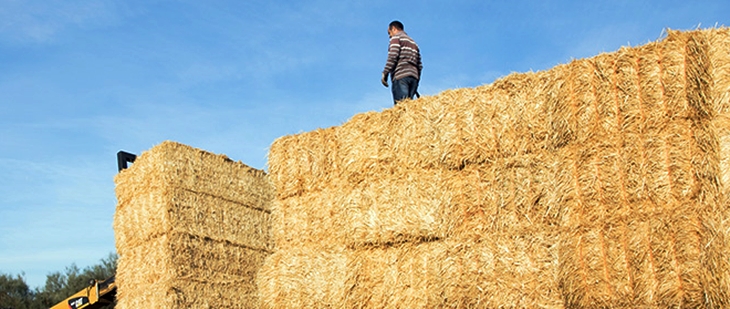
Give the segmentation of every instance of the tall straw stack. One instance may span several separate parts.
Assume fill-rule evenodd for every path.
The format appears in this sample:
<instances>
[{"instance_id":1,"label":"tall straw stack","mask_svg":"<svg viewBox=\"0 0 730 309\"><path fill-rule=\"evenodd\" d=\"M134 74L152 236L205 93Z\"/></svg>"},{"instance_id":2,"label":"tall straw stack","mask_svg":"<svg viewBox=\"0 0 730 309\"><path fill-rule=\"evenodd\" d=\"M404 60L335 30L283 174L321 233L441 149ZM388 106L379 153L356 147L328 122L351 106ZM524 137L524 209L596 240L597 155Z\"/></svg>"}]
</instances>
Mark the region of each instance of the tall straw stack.
<instances>
[{"instance_id":1,"label":"tall straw stack","mask_svg":"<svg viewBox=\"0 0 730 309\"><path fill-rule=\"evenodd\" d=\"M588 80L596 91L596 117L581 117L580 102L574 94L564 107L571 110L574 128L594 127L600 138L587 138L571 144L558 153L563 169L572 171L574 187L570 191L563 224L566 235L561 244L561 284L567 307L607 306L612 307L648 306L669 307L678 306L722 308L728 306L726 278L728 274L727 260L722 258L726 246L721 226L716 222L724 211L718 193L718 162L713 162L719 151L712 144L717 142L717 137L708 125L713 117L709 90L712 85L705 40L706 32L697 31L688 33L671 32L664 41L572 63L575 72L581 72L584 67L595 66L594 74L587 70L584 78L572 78L571 92L583 88L581 84Z\"/></svg>"},{"instance_id":2,"label":"tall straw stack","mask_svg":"<svg viewBox=\"0 0 730 309\"><path fill-rule=\"evenodd\" d=\"M173 142L165 142L143 153L129 169L124 170L115 178L118 203L114 221L117 251L120 257L116 277L118 288L118 308L148 307L151 303L156 308L194 307L199 308L258 308L258 295L255 281L257 272L273 249L270 212L273 189L263 172L232 161L223 155L216 155Z\"/></svg>"},{"instance_id":3,"label":"tall straw stack","mask_svg":"<svg viewBox=\"0 0 730 309\"><path fill-rule=\"evenodd\" d=\"M725 28L684 32L672 31L661 41L578 60L545 71L510 75L481 88L448 90L438 95L405 102L384 111L357 115L341 126L280 138L271 146L269 163L277 196L274 211L274 236L278 251L267 260L257 278L264 308L311 307L378 308L582 308L677 307L730 308L729 221L730 153L730 31Z\"/></svg>"}]
</instances>

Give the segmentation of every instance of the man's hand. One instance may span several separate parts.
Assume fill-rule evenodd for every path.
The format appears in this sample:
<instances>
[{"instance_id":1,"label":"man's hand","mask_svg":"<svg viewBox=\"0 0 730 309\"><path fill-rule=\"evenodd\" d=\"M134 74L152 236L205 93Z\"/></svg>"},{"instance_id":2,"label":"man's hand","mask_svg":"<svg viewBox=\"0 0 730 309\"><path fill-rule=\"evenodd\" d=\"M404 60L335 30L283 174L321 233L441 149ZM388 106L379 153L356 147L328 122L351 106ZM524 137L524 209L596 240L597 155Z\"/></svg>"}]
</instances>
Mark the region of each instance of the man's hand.
<instances>
[{"instance_id":1,"label":"man's hand","mask_svg":"<svg viewBox=\"0 0 730 309\"><path fill-rule=\"evenodd\" d=\"M382 75L381 82L386 88L390 86L389 85L387 79L388 75L387 73L383 73Z\"/></svg>"}]
</instances>

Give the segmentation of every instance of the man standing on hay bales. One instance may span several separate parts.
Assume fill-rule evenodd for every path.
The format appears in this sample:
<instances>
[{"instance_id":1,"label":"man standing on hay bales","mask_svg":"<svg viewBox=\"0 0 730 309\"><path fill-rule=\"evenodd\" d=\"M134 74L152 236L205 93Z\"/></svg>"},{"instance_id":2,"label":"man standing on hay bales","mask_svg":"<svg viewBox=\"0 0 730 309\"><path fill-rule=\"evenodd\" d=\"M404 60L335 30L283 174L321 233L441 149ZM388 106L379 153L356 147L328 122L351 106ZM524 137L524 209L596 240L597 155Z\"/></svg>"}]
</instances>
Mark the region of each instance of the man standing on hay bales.
<instances>
[{"instance_id":1,"label":"man standing on hay bales","mask_svg":"<svg viewBox=\"0 0 730 309\"><path fill-rule=\"evenodd\" d=\"M419 48L415 41L407 35L401 22L397 21L393 21L389 24L388 33L390 38L387 61L383 72L381 81L384 86L388 88L388 83L387 79L389 74L391 75L394 104L401 100L408 98L412 99L417 95L417 91L422 69L421 57Z\"/></svg>"}]
</instances>

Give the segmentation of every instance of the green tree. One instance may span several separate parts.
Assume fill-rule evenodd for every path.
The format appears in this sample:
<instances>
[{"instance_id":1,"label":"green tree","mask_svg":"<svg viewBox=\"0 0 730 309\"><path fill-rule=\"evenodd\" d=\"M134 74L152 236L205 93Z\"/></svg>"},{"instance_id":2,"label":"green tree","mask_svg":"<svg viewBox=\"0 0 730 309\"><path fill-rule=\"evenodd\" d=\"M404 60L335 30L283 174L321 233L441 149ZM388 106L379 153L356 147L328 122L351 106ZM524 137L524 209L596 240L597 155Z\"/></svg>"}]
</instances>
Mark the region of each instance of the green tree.
<instances>
[{"instance_id":1,"label":"green tree","mask_svg":"<svg viewBox=\"0 0 730 309\"><path fill-rule=\"evenodd\" d=\"M27 309L33 297L33 293L20 275L13 276L5 274L0 274L0 309Z\"/></svg>"},{"instance_id":2,"label":"green tree","mask_svg":"<svg viewBox=\"0 0 730 309\"><path fill-rule=\"evenodd\" d=\"M40 308L48 308L60 302L79 291L89 286L91 279L103 280L115 275L118 257L114 252L107 257L101 260L100 264L90 266L81 270L74 264L66 268L64 272L55 272L48 275L44 286L36 292L35 299L41 306ZM113 304L105 308L114 308Z\"/></svg>"},{"instance_id":3,"label":"green tree","mask_svg":"<svg viewBox=\"0 0 730 309\"><path fill-rule=\"evenodd\" d=\"M111 253L98 264L81 269L74 264L68 267L62 272L55 272L47 275L45 286L31 290L21 275L14 276L6 274L0 273L0 309L47 309L89 286L90 280L94 279L101 280L107 279L115 274L117 261L118 257L115 253ZM114 308L114 303L104 308L109 309Z\"/></svg>"}]
</instances>

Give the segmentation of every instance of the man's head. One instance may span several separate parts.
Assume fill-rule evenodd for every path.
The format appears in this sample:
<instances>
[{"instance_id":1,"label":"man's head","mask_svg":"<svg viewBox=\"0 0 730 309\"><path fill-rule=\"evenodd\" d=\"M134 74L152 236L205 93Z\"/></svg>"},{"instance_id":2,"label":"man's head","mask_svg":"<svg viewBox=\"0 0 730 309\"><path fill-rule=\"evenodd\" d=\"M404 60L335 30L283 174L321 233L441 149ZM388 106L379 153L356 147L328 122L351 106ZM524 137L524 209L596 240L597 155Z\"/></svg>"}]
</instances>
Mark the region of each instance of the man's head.
<instances>
[{"instance_id":1,"label":"man's head","mask_svg":"<svg viewBox=\"0 0 730 309\"><path fill-rule=\"evenodd\" d=\"M396 21L393 21L389 24L388 31L389 36L391 37L399 32L404 30L404 28L403 24L399 21L395 20Z\"/></svg>"}]
</instances>

